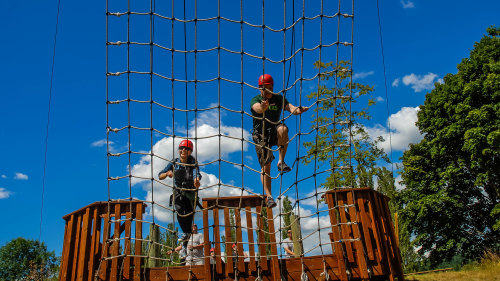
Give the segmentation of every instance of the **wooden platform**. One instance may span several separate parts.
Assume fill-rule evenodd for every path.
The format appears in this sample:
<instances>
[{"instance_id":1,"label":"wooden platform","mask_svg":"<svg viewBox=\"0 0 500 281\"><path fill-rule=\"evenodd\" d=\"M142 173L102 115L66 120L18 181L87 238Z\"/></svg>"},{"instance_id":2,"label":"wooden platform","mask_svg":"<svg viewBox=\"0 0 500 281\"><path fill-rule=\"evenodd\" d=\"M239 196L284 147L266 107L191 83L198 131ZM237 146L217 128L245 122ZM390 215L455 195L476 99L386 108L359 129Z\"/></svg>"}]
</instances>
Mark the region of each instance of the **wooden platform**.
<instances>
[{"instance_id":1,"label":"wooden platform","mask_svg":"<svg viewBox=\"0 0 500 281\"><path fill-rule=\"evenodd\" d=\"M301 280L301 275L306 274L309 280L385 280L403 280L403 274L400 255L388 206L388 197L367 188L329 191L324 195L325 203L328 204L331 227L330 236L333 254L321 256L311 256L282 259L278 258L272 209L263 209L264 202L260 196L203 198L203 232L205 240L205 265L191 266L175 266L156 268L146 268L144 261L146 257L139 241L143 241L143 227L142 218L146 205L140 200L124 201L97 202L63 217L66 221L64 244L59 280L236 280L255 280L260 276L262 280ZM211 266L208 254L212 244L215 249L215 264ZM248 261L244 262L244 244L249 253ZM268 233L270 249L266 249L265 237ZM235 230L236 241L232 241L231 229ZM225 261L221 252L222 246L226 248ZM237 244L236 251L232 252L232 243ZM266 234L263 225L267 223L269 230ZM230 223L232 211L234 214L234 224ZM221 238L223 234L226 238L224 246Z\"/></svg>"}]
</instances>

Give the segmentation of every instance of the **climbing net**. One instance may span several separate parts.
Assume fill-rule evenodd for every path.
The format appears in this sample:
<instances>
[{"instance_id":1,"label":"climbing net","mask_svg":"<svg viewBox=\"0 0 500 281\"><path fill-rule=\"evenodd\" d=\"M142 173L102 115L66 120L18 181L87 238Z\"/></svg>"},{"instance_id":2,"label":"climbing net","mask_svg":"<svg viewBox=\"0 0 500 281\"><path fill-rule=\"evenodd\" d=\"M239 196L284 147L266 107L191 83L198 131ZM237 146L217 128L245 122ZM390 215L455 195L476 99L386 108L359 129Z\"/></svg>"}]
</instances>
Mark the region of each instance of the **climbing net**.
<instances>
[{"instance_id":1,"label":"climbing net","mask_svg":"<svg viewBox=\"0 0 500 281\"><path fill-rule=\"evenodd\" d=\"M263 243L270 246L269 236L274 236L278 251L267 255L287 256L282 246L287 230L292 229L297 257L332 254L332 243L340 242L329 237L332 227L328 206L322 197L328 188L352 187L347 175L353 168L350 158L352 147L351 121L352 91L348 86L352 81L353 39L353 0L315 1L296 0L272 1L225 0L211 1L129 1L107 0L106 23L106 73L108 196L110 202L118 200L141 200L148 205L144 216L139 220L123 217L109 219L115 224L128 220L145 225L142 237L119 237L141 244L142 253L133 252L129 254L146 258L151 266L176 266L182 263L175 254L169 254L178 246L177 237L179 233L175 209L168 204L175 185L171 178L160 180L157 174L167 165L176 161L178 144L186 138L194 143L193 155L203 178L197 195L201 198L237 198L237 206L227 206L231 219L216 225L225 228L241 228L233 232L223 231L218 235L227 235L221 240L215 237L213 212L224 212L225 206L214 204L220 208L196 208L194 221L202 233L209 232L211 248L219 249L217 255L225 256L226 240L235 243L244 251L246 259L258 258L257 248ZM256 144L252 138L252 115L249 101L259 93L257 79L264 73L274 76L274 91L294 105L311 108L302 115L293 115L286 111L282 112L280 121L289 127L288 149L285 160L293 170L289 173L279 173L276 167L277 159L271 164L272 193L278 204L273 210L274 230L256 220L266 205L256 209L242 207L249 196L265 194L260 180L261 170L255 151ZM266 231L266 241L253 242L239 234ZM209 228L203 228L203 211L209 211ZM241 212L247 212L253 227L241 217ZM274 147L270 150L277 156L280 148ZM333 172L341 175L331 180ZM117 258L110 254L104 260ZM329 180L334 184L323 184Z\"/></svg>"}]
</instances>

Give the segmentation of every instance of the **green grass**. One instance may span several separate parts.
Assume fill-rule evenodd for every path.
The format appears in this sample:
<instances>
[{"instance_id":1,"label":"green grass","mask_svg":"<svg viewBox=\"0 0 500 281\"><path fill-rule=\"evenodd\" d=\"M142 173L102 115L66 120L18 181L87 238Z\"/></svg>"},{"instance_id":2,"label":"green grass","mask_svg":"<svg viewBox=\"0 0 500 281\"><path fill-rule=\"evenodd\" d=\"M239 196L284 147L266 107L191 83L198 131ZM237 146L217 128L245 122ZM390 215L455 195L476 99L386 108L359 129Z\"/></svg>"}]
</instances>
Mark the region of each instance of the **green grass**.
<instances>
[{"instance_id":1,"label":"green grass","mask_svg":"<svg viewBox=\"0 0 500 281\"><path fill-rule=\"evenodd\" d=\"M440 272L423 274L421 275L412 275L405 278L406 280L421 281L491 281L500 281L500 256L492 253L486 253L482 260L480 262L476 262L463 266L461 270L457 271Z\"/></svg>"}]
</instances>

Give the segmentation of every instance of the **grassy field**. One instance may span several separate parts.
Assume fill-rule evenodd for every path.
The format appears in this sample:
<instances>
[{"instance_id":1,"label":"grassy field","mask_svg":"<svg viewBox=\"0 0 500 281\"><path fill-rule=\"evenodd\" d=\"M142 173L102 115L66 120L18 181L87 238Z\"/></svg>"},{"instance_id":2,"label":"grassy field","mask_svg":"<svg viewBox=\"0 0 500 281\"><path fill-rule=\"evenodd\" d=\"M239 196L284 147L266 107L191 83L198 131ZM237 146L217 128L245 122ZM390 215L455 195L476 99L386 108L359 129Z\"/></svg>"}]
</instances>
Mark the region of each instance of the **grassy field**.
<instances>
[{"instance_id":1,"label":"grassy field","mask_svg":"<svg viewBox=\"0 0 500 281\"><path fill-rule=\"evenodd\" d=\"M480 281L500 281L500 257L497 255L489 254L479 263L475 263L464 266L460 271L453 271L430 273L418 275L411 275L405 277L406 280L423 281Z\"/></svg>"}]
</instances>

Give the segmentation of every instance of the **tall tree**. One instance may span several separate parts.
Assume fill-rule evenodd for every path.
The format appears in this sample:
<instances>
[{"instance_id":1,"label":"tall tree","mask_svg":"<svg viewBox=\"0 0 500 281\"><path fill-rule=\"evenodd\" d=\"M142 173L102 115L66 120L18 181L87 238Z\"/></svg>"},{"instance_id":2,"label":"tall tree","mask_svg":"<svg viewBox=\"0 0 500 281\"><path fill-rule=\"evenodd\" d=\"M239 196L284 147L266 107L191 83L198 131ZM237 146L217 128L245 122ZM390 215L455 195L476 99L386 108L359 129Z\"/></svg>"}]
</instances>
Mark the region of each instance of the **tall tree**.
<instances>
[{"instance_id":1,"label":"tall tree","mask_svg":"<svg viewBox=\"0 0 500 281\"><path fill-rule=\"evenodd\" d=\"M403 209L400 214L404 229L414 237L413 245L419 248L419 253L428 255L432 266L458 255L470 259L477 258L485 249L500 249L499 221L500 209L500 72L500 28L488 28L488 34L476 43L468 58L463 59L458 66L458 73L445 75L443 84L436 83L435 89L426 95L425 104L419 108L417 125L424 137L420 143L411 145L403 156L404 169L402 174L403 182L406 186L400 197Z\"/></svg>"},{"instance_id":2,"label":"tall tree","mask_svg":"<svg viewBox=\"0 0 500 281\"><path fill-rule=\"evenodd\" d=\"M12 240L0 248L0 280L21 280L25 279L29 276L36 276L44 279L56 276L59 262L53 251L48 251L47 248L43 242L41 243L35 240L29 240L22 238L18 238Z\"/></svg>"},{"instance_id":3,"label":"tall tree","mask_svg":"<svg viewBox=\"0 0 500 281\"><path fill-rule=\"evenodd\" d=\"M308 163L316 161L320 164L329 165L332 171L322 186L328 189L347 186L358 187L373 187L375 178L379 169L377 165L380 161L390 162L384 151L376 145L384 140L380 137L372 140L362 124L363 121L370 120L369 108L375 104L374 99L370 97L374 87L352 82L350 75L350 63L342 60L337 67L330 63L325 63L317 61L314 66L322 73L319 77L322 82L317 91L311 93L307 97L318 104L314 110L316 114L313 119L311 128L317 131L316 137L314 141L303 143L308 150L308 155L304 161ZM355 104L360 100L367 101L360 109L354 109L351 105ZM333 88L324 86L334 84ZM357 99L352 99L353 95L357 95Z\"/></svg>"}]
</instances>

